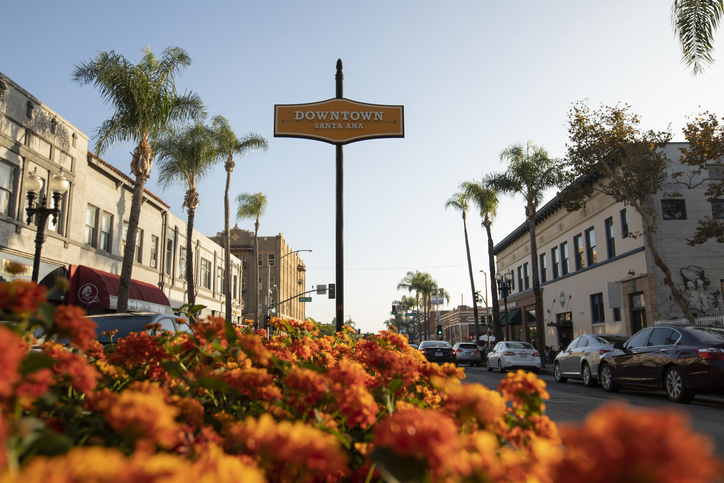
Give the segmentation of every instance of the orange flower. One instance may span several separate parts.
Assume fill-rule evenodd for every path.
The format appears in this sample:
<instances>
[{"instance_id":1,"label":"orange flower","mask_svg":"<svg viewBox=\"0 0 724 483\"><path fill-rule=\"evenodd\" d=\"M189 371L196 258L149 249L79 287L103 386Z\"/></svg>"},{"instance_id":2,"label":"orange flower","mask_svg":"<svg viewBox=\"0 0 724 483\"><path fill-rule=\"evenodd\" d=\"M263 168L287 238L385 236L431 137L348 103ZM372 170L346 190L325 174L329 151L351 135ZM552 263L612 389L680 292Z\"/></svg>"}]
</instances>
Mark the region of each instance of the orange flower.
<instances>
[{"instance_id":1,"label":"orange flower","mask_svg":"<svg viewBox=\"0 0 724 483\"><path fill-rule=\"evenodd\" d=\"M214 377L228 384L240 393L245 395L253 399L260 399L266 401L272 402L281 398L281 392L266 369L252 368L225 369Z\"/></svg>"},{"instance_id":2,"label":"orange flower","mask_svg":"<svg viewBox=\"0 0 724 483\"><path fill-rule=\"evenodd\" d=\"M469 424L471 429L487 429L491 430L503 423L504 418L507 413L505 401L499 393L488 389L478 384L460 385L450 388L449 393L444 399L442 406L447 414L454 417L464 425Z\"/></svg>"},{"instance_id":3,"label":"orange flower","mask_svg":"<svg viewBox=\"0 0 724 483\"><path fill-rule=\"evenodd\" d=\"M266 366L270 364L271 360L271 352L264 346L264 342L260 337L249 334L245 334L238 336L237 343L253 362L261 366Z\"/></svg>"},{"instance_id":4,"label":"orange flower","mask_svg":"<svg viewBox=\"0 0 724 483\"><path fill-rule=\"evenodd\" d=\"M506 399L511 400L514 408L527 411L533 413L539 413L545 410L545 405L541 402L551 398L545 389L546 383L540 379L533 373L523 371L519 369L516 373L508 372L505 379L500 382L498 389Z\"/></svg>"},{"instance_id":5,"label":"orange flower","mask_svg":"<svg viewBox=\"0 0 724 483\"><path fill-rule=\"evenodd\" d=\"M27 346L21 338L3 324L0 324L0 399L6 399L11 396L14 384L20 380L20 376L19 371L22 359L27 355Z\"/></svg>"},{"instance_id":6,"label":"orange flower","mask_svg":"<svg viewBox=\"0 0 724 483\"><path fill-rule=\"evenodd\" d=\"M70 338L71 345L80 350L86 350L90 348L92 341L96 341L96 334L95 329L98 325L91 320L85 317L86 313L82 308L72 305L60 305L55 309L54 321L58 330L59 336Z\"/></svg>"},{"instance_id":7,"label":"orange flower","mask_svg":"<svg viewBox=\"0 0 724 483\"><path fill-rule=\"evenodd\" d=\"M693 483L714 481L722 469L714 456L712 442L705 437L691 430L688 419L682 414L674 411L649 409L642 411L620 403L613 403L590 414L583 426L561 425L561 434L565 450L565 457L555 470L555 481L560 483L577 482L599 483L622 482Z\"/></svg>"},{"instance_id":8,"label":"orange flower","mask_svg":"<svg viewBox=\"0 0 724 483\"><path fill-rule=\"evenodd\" d=\"M24 408L29 409L35 401L46 392L53 380L53 372L49 369L41 369L25 375L22 380L18 385L16 389L16 395Z\"/></svg>"},{"instance_id":9,"label":"orange flower","mask_svg":"<svg viewBox=\"0 0 724 483\"><path fill-rule=\"evenodd\" d=\"M328 377L332 382L331 391L334 397L334 404L336 408L346 419L347 428L353 428L358 425L363 429L374 424L376 420L376 415L380 409L367 387L372 385L373 379L365 371L363 366L356 362L348 360L342 360L328 369Z\"/></svg>"},{"instance_id":10,"label":"orange flower","mask_svg":"<svg viewBox=\"0 0 724 483\"><path fill-rule=\"evenodd\" d=\"M285 421L277 422L268 414L262 414L260 419L248 418L242 423L234 423L227 429L228 435L225 440L225 447L228 452L252 455L266 471L266 475L276 481L294 481L303 482L324 481L329 478L336 479L344 475L346 468L346 456L335 437L327 433L298 421Z\"/></svg>"},{"instance_id":11,"label":"orange flower","mask_svg":"<svg viewBox=\"0 0 724 483\"><path fill-rule=\"evenodd\" d=\"M310 369L300 368L292 368L287 374L284 380L285 395L288 399L288 405L297 412L303 415L308 415L314 411L315 407L328 393L330 386L330 382L328 378L321 374Z\"/></svg>"},{"instance_id":12,"label":"orange flower","mask_svg":"<svg viewBox=\"0 0 724 483\"><path fill-rule=\"evenodd\" d=\"M176 443L179 430L179 426L175 420L180 411L178 408L166 403L162 391L153 391L149 392L127 389L121 393L115 403L104 411L104 416L113 429L125 435L129 441L140 451L153 451L155 447L170 448Z\"/></svg>"},{"instance_id":13,"label":"orange flower","mask_svg":"<svg viewBox=\"0 0 724 483\"><path fill-rule=\"evenodd\" d=\"M37 311L39 306L46 301L45 287L39 285L34 282L28 282L20 279L10 283L0 283L0 308L4 312L13 312L23 317L27 316Z\"/></svg>"},{"instance_id":14,"label":"orange flower","mask_svg":"<svg viewBox=\"0 0 724 483\"><path fill-rule=\"evenodd\" d=\"M375 437L373 444L378 448L384 448L398 457L414 458L421 464L427 462L431 473L435 479L440 477L446 472L454 454L460 449L461 441L455 423L452 418L431 409L410 408L400 410L378 422L374 429Z\"/></svg>"},{"instance_id":15,"label":"orange flower","mask_svg":"<svg viewBox=\"0 0 724 483\"><path fill-rule=\"evenodd\" d=\"M131 334L119 341L112 356L108 359L112 363L123 367L127 370L136 370L144 376L154 380L167 377L167 374L161 365L164 360L171 358L162 345L159 344L156 337L152 336L145 332Z\"/></svg>"},{"instance_id":16,"label":"orange flower","mask_svg":"<svg viewBox=\"0 0 724 483\"><path fill-rule=\"evenodd\" d=\"M67 351L64 347L53 341L48 341L42 345L43 351L55 360L53 370L59 381L67 379L76 390L82 393L87 393L91 391L96 387L97 381L100 376L95 367L89 364L88 360L85 356Z\"/></svg>"}]
</instances>

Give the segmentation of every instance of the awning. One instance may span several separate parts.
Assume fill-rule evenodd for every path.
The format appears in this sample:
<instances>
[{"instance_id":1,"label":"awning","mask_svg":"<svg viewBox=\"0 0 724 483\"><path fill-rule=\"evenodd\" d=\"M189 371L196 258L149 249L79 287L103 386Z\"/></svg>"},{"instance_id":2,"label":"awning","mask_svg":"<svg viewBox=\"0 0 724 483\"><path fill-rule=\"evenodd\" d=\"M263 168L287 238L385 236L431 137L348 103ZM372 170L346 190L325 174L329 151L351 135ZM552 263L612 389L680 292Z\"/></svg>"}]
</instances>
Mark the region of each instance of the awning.
<instances>
[{"instance_id":1,"label":"awning","mask_svg":"<svg viewBox=\"0 0 724 483\"><path fill-rule=\"evenodd\" d=\"M110 273L84 266L70 265L70 287L68 291L68 303L77 305L85 309L96 308L113 309L117 307L118 290L120 277ZM151 284L131 279L129 294L128 307L129 312L146 311L161 313L173 313L167 296L157 287Z\"/></svg>"},{"instance_id":2,"label":"awning","mask_svg":"<svg viewBox=\"0 0 724 483\"><path fill-rule=\"evenodd\" d=\"M521 325L521 308L510 310L508 312L508 322L514 325ZM499 320L500 325L503 326L507 325L505 315L506 315L504 311L500 313Z\"/></svg>"}]
</instances>

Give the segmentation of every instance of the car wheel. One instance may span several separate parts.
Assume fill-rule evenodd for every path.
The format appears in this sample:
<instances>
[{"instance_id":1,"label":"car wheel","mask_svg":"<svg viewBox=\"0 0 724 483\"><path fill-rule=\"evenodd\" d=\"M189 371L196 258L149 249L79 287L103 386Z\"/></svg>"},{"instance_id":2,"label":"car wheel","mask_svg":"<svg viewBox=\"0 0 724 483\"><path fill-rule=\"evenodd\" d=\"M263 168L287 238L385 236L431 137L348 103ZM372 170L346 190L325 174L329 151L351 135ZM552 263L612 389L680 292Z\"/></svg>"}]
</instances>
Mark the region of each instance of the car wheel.
<instances>
[{"instance_id":1,"label":"car wheel","mask_svg":"<svg viewBox=\"0 0 724 483\"><path fill-rule=\"evenodd\" d=\"M487 371L491 372L493 369L491 362L488 359L487 364Z\"/></svg>"},{"instance_id":2,"label":"car wheel","mask_svg":"<svg viewBox=\"0 0 724 483\"><path fill-rule=\"evenodd\" d=\"M609 364L603 364L600 369L600 382L603 388L606 392L610 392L614 393L620 391L620 386L616 385L613 378L612 371Z\"/></svg>"},{"instance_id":3,"label":"car wheel","mask_svg":"<svg viewBox=\"0 0 724 483\"><path fill-rule=\"evenodd\" d=\"M556 381L557 382L561 383L565 383L568 379L562 375L562 372L560 368L560 365L557 361L554 365L554 377Z\"/></svg>"},{"instance_id":4,"label":"car wheel","mask_svg":"<svg viewBox=\"0 0 724 483\"><path fill-rule=\"evenodd\" d=\"M505 372L503 370L503 369L501 360L499 358L498 363L498 371L501 373Z\"/></svg>"},{"instance_id":5,"label":"car wheel","mask_svg":"<svg viewBox=\"0 0 724 483\"><path fill-rule=\"evenodd\" d=\"M596 387L597 383L596 379L593 377L588 363L584 363L582 370L582 377L585 387Z\"/></svg>"},{"instance_id":6,"label":"car wheel","mask_svg":"<svg viewBox=\"0 0 724 483\"><path fill-rule=\"evenodd\" d=\"M693 400L694 396L687 388L684 376L678 368L672 366L667 371L665 377L665 389L669 398L674 401L680 403L689 403Z\"/></svg>"}]
</instances>

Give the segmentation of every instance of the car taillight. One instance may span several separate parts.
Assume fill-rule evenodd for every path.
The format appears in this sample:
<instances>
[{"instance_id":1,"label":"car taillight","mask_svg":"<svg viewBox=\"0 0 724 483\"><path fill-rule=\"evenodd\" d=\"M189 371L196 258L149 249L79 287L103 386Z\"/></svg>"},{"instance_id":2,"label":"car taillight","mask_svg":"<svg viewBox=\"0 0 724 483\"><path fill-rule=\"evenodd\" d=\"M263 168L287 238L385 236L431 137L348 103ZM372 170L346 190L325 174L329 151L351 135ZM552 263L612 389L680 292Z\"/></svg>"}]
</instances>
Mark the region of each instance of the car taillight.
<instances>
[{"instance_id":1,"label":"car taillight","mask_svg":"<svg viewBox=\"0 0 724 483\"><path fill-rule=\"evenodd\" d=\"M538 357L541 355L537 352L536 352L531 355L534 357Z\"/></svg>"},{"instance_id":2,"label":"car taillight","mask_svg":"<svg viewBox=\"0 0 724 483\"><path fill-rule=\"evenodd\" d=\"M596 351L599 355L606 354L604 353L610 352L613 350L611 349L600 349Z\"/></svg>"},{"instance_id":3,"label":"car taillight","mask_svg":"<svg viewBox=\"0 0 724 483\"><path fill-rule=\"evenodd\" d=\"M508 351L509 352L504 352L503 355L508 356L515 356L516 354L516 353Z\"/></svg>"},{"instance_id":4,"label":"car taillight","mask_svg":"<svg viewBox=\"0 0 724 483\"><path fill-rule=\"evenodd\" d=\"M724 360L724 350L716 348L707 348L703 349L697 349L696 351L703 359L708 360Z\"/></svg>"},{"instance_id":5,"label":"car taillight","mask_svg":"<svg viewBox=\"0 0 724 483\"><path fill-rule=\"evenodd\" d=\"M463 352L462 349L458 349L456 352L462 353Z\"/></svg>"}]
</instances>

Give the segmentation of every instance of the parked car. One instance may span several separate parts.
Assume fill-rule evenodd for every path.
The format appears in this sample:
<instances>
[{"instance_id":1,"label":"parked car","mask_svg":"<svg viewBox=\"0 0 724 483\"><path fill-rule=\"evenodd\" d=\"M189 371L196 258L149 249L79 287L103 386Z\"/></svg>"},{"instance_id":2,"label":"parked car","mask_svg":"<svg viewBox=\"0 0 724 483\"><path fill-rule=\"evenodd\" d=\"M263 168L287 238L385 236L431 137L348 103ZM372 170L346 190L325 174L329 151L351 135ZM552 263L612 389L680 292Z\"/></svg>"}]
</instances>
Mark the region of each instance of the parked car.
<instances>
[{"instance_id":1,"label":"parked car","mask_svg":"<svg viewBox=\"0 0 724 483\"><path fill-rule=\"evenodd\" d=\"M416 350L418 349L418 344L412 343L408 343L408 345L412 348Z\"/></svg>"},{"instance_id":2,"label":"parked car","mask_svg":"<svg viewBox=\"0 0 724 483\"><path fill-rule=\"evenodd\" d=\"M541 365L540 352L529 343L520 341L503 341L497 343L487 355L487 368L490 372L496 367L501 373L509 369L520 368L527 369L535 373L539 372Z\"/></svg>"},{"instance_id":3,"label":"parked car","mask_svg":"<svg viewBox=\"0 0 724 483\"><path fill-rule=\"evenodd\" d=\"M429 362L446 363L444 362L454 363L455 361L451 345L445 341L431 341L421 341L419 345L419 349L425 356Z\"/></svg>"},{"instance_id":4,"label":"parked car","mask_svg":"<svg viewBox=\"0 0 724 483\"><path fill-rule=\"evenodd\" d=\"M724 393L724 327L675 324L644 328L636 333L623 344L615 344L616 350L602 355L599 367L599 379L603 389L609 392L618 392L622 386L626 386L665 390L669 398L679 403L689 403L697 393Z\"/></svg>"},{"instance_id":5,"label":"parked car","mask_svg":"<svg viewBox=\"0 0 724 483\"><path fill-rule=\"evenodd\" d=\"M86 316L97 324L96 330L97 338L100 343L105 345L111 343L111 338L101 334L112 330L119 330L112 338L114 343L132 333L147 331L145 326L149 324L161 323L161 330L175 332L184 331L186 326L182 326L176 322L177 316L170 314L164 314L148 312L136 312L132 313L118 313Z\"/></svg>"},{"instance_id":6,"label":"parked car","mask_svg":"<svg viewBox=\"0 0 724 483\"><path fill-rule=\"evenodd\" d=\"M625 336L608 334L584 334L572 341L567 348L557 354L553 368L555 380L560 383L566 382L568 378L582 379L586 387L596 387L597 381L600 356L614 350L614 343L623 343L629 338Z\"/></svg>"},{"instance_id":7,"label":"parked car","mask_svg":"<svg viewBox=\"0 0 724 483\"><path fill-rule=\"evenodd\" d=\"M462 363L469 363L471 367L474 366L480 367L482 364L481 352L477 346L473 343L458 342L453 347L453 353L456 366Z\"/></svg>"}]
</instances>

